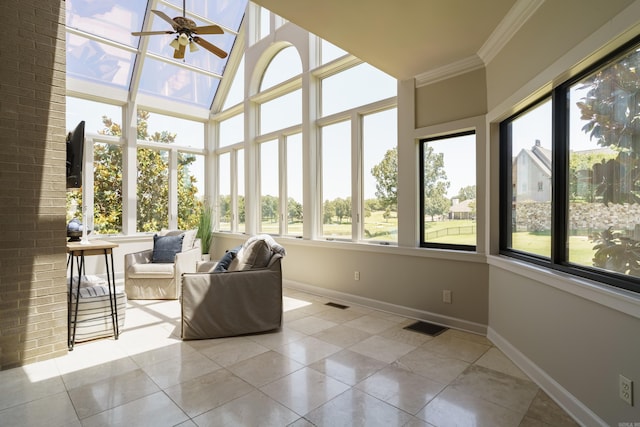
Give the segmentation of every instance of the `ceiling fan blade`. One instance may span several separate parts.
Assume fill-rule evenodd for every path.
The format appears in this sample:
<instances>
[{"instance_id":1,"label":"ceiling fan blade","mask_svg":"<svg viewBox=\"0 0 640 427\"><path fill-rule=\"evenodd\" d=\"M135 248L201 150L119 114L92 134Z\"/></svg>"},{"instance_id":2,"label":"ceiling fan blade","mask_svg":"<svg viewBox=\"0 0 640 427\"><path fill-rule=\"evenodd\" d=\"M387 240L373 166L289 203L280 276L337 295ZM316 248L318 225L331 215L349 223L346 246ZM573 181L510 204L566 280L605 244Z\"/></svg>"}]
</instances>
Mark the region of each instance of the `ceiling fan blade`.
<instances>
[{"instance_id":1,"label":"ceiling fan blade","mask_svg":"<svg viewBox=\"0 0 640 427\"><path fill-rule=\"evenodd\" d=\"M156 31L136 32L132 32L131 34L134 36L142 36L153 35L168 34L172 34L176 32L172 31L166 30L168 31Z\"/></svg>"},{"instance_id":2,"label":"ceiling fan blade","mask_svg":"<svg viewBox=\"0 0 640 427\"><path fill-rule=\"evenodd\" d=\"M174 50L174 55L172 56L176 59L184 59L186 48L186 46L180 44L179 49Z\"/></svg>"},{"instance_id":3,"label":"ceiling fan blade","mask_svg":"<svg viewBox=\"0 0 640 427\"><path fill-rule=\"evenodd\" d=\"M220 26L216 25L210 25L206 26L200 26L193 28L193 32L197 34L223 34L224 32L222 28Z\"/></svg>"},{"instance_id":4,"label":"ceiling fan blade","mask_svg":"<svg viewBox=\"0 0 640 427\"><path fill-rule=\"evenodd\" d=\"M215 46L207 41L199 37L195 36L194 35L193 40L193 41L200 45L204 48L213 53L221 58L225 58L227 55L227 53L219 48Z\"/></svg>"},{"instance_id":5,"label":"ceiling fan blade","mask_svg":"<svg viewBox=\"0 0 640 427\"><path fill-rule=\"evenodd\" d=\"M177 25L172 18L165 14L164 12L156 10L152 10L152 12L167 22L176 30L179 28L177 28L178 26Z\"/></svg>"}]
</instances>

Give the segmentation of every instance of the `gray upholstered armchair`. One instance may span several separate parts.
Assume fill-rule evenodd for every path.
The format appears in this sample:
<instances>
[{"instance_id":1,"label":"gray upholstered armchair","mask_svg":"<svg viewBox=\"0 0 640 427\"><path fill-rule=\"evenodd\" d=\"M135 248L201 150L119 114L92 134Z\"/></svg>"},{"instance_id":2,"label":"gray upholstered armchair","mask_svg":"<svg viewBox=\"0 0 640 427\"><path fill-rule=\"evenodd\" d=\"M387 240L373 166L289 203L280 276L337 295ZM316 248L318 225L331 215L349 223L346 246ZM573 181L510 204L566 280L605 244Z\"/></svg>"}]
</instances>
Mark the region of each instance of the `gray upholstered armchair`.
<instances>
[{"instance_id":1,"label":"gray upholstered armchair","mask_svg":"<svg viewBox=\"0 0 640 427\"><path fill-rule=\"evenodd\" d=\"M248 239L237 252L235 256L233 251L228 252L223 259L208 266L209 271L184 274L182 278L182 339L203 339L233 336L274 330L281 327L283 310L281 261L286 251L269 236L259 235ZM223 264L233 258L226 269Z\"/></svg>"},{"instance_id":2,"label":"gray upholstered armchair","mask_svg":"<svg viewBox=\"0 0 640 427\"><path fill-rule=\"evenodd\" d=\"M154 262L154 249L142 251L125 255L124 277L125 281L125 291L129 300L140 299L178 299L180 289L180 279L183 273L195 272L197 264L201 257L200 239L195 237L197 230L182 231L178 230L158 232L158 236L177 236L184 235L179 252L170 255L170 259L163 262Z\"/></svg>"}]
</instances>

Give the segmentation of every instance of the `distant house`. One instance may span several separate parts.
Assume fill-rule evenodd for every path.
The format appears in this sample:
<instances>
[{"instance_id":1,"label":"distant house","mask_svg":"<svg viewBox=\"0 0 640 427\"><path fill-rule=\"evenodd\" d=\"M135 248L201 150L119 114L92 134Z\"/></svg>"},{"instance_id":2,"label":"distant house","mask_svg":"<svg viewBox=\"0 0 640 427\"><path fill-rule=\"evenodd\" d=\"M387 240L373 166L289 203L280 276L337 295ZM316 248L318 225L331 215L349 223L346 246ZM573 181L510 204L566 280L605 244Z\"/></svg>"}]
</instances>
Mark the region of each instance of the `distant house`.
<instances>
[{"instance_id":1,"label":"distant house","mask_svg":"<svg viewBox=\"0 0 640 427\"><path fill-rule=\"evenodd\" d=\"M513 160L513 198L519 202L525 201L544 202L551 200L551 150L542 147L539 139L531 149L522 149Z\"/></svg>"},{"instance_id":2,"label":"distant house","mask_svg":"<svg viewBox=\"0 0 640 427\"><path fill-rule=\"evenodd\" d=\"M449 219L475 219L475 199L468 199L461 202L457 199L453 199L452 204L449 210Z\"/></svg>"},{"instance_id":3,"label":"distant house","mask_svg":"<svg viewBox=\"0 0 640 427\"><path fill-rule=\"evenodd\" d=\"M542 147L540 141L536 140L534 146L530 149L522 149L513 160L513 181L513 202L549 202L551 198L551 150ZM594 184L600 183L603 179L601 170L597 167L593 170L582 170L576 171L576 194L584 197L588 196ZM599 148L594 149L575 151L570 153L590 156L606 156L613 157L617 154L609 148Z\"/></svg>"}]
</instances>

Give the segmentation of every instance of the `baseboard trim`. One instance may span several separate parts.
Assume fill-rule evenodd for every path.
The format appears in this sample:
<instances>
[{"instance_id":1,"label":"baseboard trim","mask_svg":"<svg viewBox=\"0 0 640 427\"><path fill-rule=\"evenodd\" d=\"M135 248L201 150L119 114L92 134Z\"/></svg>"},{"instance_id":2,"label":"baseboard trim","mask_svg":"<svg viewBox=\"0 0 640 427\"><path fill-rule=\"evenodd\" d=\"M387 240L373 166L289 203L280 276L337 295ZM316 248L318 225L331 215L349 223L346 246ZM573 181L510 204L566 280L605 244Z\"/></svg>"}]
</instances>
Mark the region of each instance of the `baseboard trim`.
<instances>
[{"instance_id":1,"label":"baseboard trim","mask_svg":"<svg viewBox=\"0 0 640 427\"><path fill-rule=\"evenodd\" d=\"M378 310L418 320L429 322L436 324L477 334L486 335L487 331L487 325L430 312L411 308L368 298L333 290L285 279L282 284L286 287L302 291L334 300L337 302L344 302Z\"/></svg>"},{"instance_id":2,"label":"baseboard trim","mask_svg":"<svg viewBox=\"0 0 640 427\"><path fill-rule=\"evenodd\" d=\"M488 327L487 334L487 338L524 372L561 407L578 422L582 425L589 426L607 427L608 425L586 406L532 361L522 353L507 340L490 327Z\"/></svg>"}]
</instances>

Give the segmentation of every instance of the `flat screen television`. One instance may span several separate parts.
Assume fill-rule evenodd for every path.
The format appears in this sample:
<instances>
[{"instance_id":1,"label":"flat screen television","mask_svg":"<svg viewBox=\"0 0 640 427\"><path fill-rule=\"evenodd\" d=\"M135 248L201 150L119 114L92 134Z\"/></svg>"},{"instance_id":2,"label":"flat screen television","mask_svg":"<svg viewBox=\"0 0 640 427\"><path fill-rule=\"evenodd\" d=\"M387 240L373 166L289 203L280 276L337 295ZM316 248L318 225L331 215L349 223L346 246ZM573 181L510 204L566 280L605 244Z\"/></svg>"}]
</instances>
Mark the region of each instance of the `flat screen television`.
<instances>
[{"instance_id":1,"label":"flat screen television","mask_svg":"<svg viewBox=\"0 0 640 427\"><path fill-rule=\"evenodd\" d=\"M84 145L85 121L81 121L72 132L67 135L66 144L66 188L81 188L82 184L83 155Z\"/></svg>"}]
</instances>

